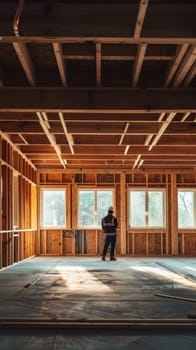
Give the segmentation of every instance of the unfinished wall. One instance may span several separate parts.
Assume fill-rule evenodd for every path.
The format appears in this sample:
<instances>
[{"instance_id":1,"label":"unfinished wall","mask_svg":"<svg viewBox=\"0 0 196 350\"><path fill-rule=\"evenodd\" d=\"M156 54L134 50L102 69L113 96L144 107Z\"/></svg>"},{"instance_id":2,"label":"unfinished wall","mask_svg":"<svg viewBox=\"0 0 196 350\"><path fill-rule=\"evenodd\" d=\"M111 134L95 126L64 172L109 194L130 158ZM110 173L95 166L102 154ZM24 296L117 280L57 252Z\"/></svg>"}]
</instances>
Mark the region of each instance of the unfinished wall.
<instances>
[{"instance_id":1,"label":"unfinished wall","mask_svg":"<svg viewBox=\"0 0 196 350\"><path fill-rule=\"evenodd\" d=\"M108 173L93 172L69 173L64 172L54 173L39 173L39 188L51 186L57 188L61 186L68 189L68 224L65 230L46 230L40 229L40 254L69 255L101 255L103 244L103 233L98 229L92 229L80 230L77 226L77 192L78 188L97 188L101 189L109 187L114 189L115 197L115 214L118 218L119 224L116 253L119 255L138 256L143 256L196 255L196 235L195 230L191 229L178 230L177 223L177 188L196 188L196 174L190 173L179 174L175 172L167 172L160 174L156 172L148 172L136 171L112 173L111 171ZM128 212L127 191L134 188L143 189L164 189L166 192L166 223L165 228L143 229L132 229L128 227L127 218Z\"/></svg>"},{"instance_id":2,"label":"unfinished wall","mask_svg":"<svg viewBox=\"0 0 196 350\"><path fill-rule=\"evenodd\" d=\"M36 205L37 200L36 181L36 174L35 170L21 154L17 150L13 148L7 140L3 138L0 141L1 146L0 151L1 156L0 171L1 183L0 181L1 201L1 215L0 238L0 268L8 266L14 263L34 255L36 251L36 232L37 228L36 219Z\"/></svg>"},{"instance_id":3,"label":"unfinished wall","mask_svg":"<svg viewBox=\"0 0 196 350\"><path fill-rule=\"evenodd\" d=\"M19 151L11 145L4 136L0 141L0 179L1 199L0 203L1 215L0 240L0 268L8 266L36 254L45 255L86 256L100 256L102 251L104 238L101 229L80 229L77 225L77 189L113 189L115 213L119 222L116 252L118 256L196 256L196 234L195 229L178 229L178 214L177 189L196 189L196 173L186 171L180 173L173 171L161 173L154 171L148 172L136 170L117 172L111 170L107 172L96 171L76 172L67 170L57 171L37 171ZM135 229L128 226L128 205L127 194L130 189L164 189L166 193L166 224L164 228L158 229L145 228ZM60 188L65 188L67 194L66 209L66 227L51 229L53 228L42 229L40 225L40 190L45 187Z\"/></svg>"}]
</instances>

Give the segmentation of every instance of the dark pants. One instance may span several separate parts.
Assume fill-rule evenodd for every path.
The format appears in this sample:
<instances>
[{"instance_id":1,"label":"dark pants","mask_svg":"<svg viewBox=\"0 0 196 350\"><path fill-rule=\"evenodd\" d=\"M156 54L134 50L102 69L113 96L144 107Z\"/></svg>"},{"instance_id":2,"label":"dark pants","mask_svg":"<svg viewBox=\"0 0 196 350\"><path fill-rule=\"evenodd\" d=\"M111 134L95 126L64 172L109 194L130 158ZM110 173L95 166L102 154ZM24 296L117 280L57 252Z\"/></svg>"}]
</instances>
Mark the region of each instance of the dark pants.
<instances>
[{"instance_id":1,"label":"dark pants","mask_svg":"<svg viewBox=\"0 0 196 350\"><path fill-rule=\"evenodd\" d=\"M114 252L116 244L116 235L106 235L105 240L103 251L103 254L102 254L104 258L106 256L109 245L111 245L110 256L110 257L114 257Z\"/></svg>"}]
</instances>

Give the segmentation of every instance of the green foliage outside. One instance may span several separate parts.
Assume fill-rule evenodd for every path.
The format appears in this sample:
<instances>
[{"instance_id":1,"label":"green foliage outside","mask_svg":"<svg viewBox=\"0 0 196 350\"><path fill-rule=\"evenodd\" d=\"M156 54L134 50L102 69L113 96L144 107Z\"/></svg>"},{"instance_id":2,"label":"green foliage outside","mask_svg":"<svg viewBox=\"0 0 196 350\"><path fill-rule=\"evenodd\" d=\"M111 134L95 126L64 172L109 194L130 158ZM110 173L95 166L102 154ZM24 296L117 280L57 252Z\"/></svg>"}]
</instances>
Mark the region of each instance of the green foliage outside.
<instances>
[{"instance_id":1,"label":"green foliage outside","mask_svg":"<svg viewBox=\"0 0 196 350\"><path fill-rule=\"evenodd\" d=\"M151 227L164 227L164 199L162 191L130 191L130 227L144 227L146 226Z\"/></svg>"},{"instance_id":2,"label":"green foliage outside","mask_svg":"<svg viewBox=\"0 0 196 350\"><path fill-rule=\"evenodd\" d=\"M111 206L113 202L112 199L112 190L107 190L103 191L99 190L79 190L78 195L78 227L101 227L101 218L107 214L107 210L109 206Z\"/></svg>"},{"instance_id":3,"label":"green foliage outside","mask_svg":"<svg viewBox=\"0 0 196 350\"><path fill-rule=\"evenodd\" d=\"M43 203L42 208L43 212L42 219L43 227L50 227L48 226L57 227L61 227L66 225L66 217L65 196L65 190L43 190L42 193L42 197Z\"/></svg>"},{"instance_id":4,"label":"green foliage outside","mask_svg":"<svg viewBox=\"0 0 196 350\"><path fill-rule=\"evenodd\" d=\"M196 193L193 191L178 191L178 225L180 228L195 227L196 225L196 218L195 209L194 211L195 205Z\"/></svg>"}]
</instances>

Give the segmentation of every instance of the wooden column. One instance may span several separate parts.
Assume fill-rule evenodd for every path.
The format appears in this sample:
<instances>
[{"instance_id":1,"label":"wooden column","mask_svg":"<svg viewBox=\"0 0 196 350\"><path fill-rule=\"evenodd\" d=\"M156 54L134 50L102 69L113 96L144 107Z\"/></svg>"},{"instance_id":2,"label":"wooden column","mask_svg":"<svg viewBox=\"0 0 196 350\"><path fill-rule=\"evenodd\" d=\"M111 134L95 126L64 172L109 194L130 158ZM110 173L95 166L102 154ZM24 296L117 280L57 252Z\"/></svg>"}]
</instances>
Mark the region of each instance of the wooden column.
<instances>
[{"instance_id":1,"label":"wooden column","mask_svg":"<svg viewBox=\"0 0 196 350\"><path fill-rule=\"evenodd\" d=\"M2 267L2 235L0 232L0 270ZM0 193L1 195L3 190L2 187L2 166L0 161ZM2 230L2 200L0 200L0 230ZM0 159L2 159L2 139L0 134Z\"/></svg>"},{"instance_id":2,"label":"wooden column","mask_svg":"<svg viewBox=\"0 0 196 350\"><path fill-rule=\"evenodd\" d=\"M37 227L36 244L36 252L35 250L36 255L39 255L41 251L40 244L41 240L40 225L40 176L37 172L36 177L37 189L36 196L36 200L35 211L37 218L38 219L34 221L34 225L36 222Z\"/></svg>"},{"instance_id":3,"label":"wooden column","mask_svg":"<svg viewBox=\"0 0 196 350\"><path fill-rule=\"evenodd\" d=\"M171 174L171 251L172 255L178 255L178 209L177 194L176 175L177 174Z\"/></svg>"},{"instance_id":4,"label":"wooden column","mask_svg":"<svg viewBox=\"0 0 196 350\"><path fill-rule=\"evenodd\" d=\"M120 230L121 248L121 255L125 255L126 253L126 239L127 223L126 216L127 218L126 211L126 176L123 172L120 176L120 225L121 223Z\"/></svg>"},{"instance_id":5,"label":"wooden column","mask_svg":"<svg viewBox=\"0 0 196 350\"><path fill-rule=\"evenodd\" d=\"M70 192L71 196L71 211L72 215L71 218L72 219L71 226L74 231L75 232L75 231L77 227L77 207L78 209L77 202L77 186L76 184L72 184L72 191ZM76 253L75 242L75 233L74 234L74 236L72 244L73 250L73 255L77 254Z\"/></svg>"}]
</instances>

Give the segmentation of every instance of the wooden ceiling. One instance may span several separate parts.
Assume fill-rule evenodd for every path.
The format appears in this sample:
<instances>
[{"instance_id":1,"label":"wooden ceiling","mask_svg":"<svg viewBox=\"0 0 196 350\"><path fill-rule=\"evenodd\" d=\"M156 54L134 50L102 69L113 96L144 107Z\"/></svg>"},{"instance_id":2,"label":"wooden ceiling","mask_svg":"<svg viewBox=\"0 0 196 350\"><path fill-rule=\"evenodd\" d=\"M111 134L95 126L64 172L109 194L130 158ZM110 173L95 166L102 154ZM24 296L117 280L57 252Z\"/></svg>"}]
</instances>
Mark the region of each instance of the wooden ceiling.
<instances>
[{"instance_id":1,"label":"wooden ceiling","mask_svg":"<svg viewBox=\"0 0 196 350\"><path fill-rule=\"evenodd\" d=\"M142 0L141 1L115 0L13 1L0 1L0 127L2 136L11 141L34 165L38 170L57 169L114 169L125 170L142 169L146 170L181 169L196 169L196 1Z\"/></svg>"}]
</instances>

